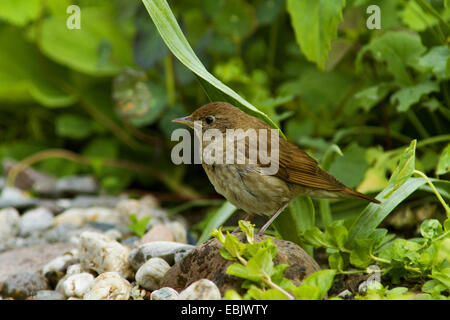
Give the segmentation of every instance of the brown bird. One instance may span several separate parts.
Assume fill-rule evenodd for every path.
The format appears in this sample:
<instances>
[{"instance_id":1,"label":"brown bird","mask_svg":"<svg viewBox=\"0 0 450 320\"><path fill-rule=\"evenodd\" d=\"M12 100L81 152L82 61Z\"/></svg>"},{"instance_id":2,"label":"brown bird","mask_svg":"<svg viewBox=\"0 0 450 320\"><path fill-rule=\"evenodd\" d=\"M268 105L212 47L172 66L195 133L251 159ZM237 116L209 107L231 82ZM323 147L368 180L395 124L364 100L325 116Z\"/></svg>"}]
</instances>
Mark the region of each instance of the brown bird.
<instances>
[{"instance_id":1,"label":"brown bird","mask_svg":"<svg viewBox=\"0 0 450 320\"><path fill-rule=\"evenodd\" d=\"M381 202L347 187L331 175L319 167L318 163L305 152L283 138L279 136L278 155L278 171L272 175L263 174L263 170L267 165L258 160L256 164L249 161L243 164L232 163L212 164L202 161L202 165L209 179L217 192L223 196L236 207L248 212L247 221L255 214L272 216L258 233L263 233L276 217L282 212L292 199L300 195L321 198L350 198L355 197L376 203ZM271 127L263 121L246 113L226 102L213 102L199 108L189 116L182 118L174 119L173 122L185 124L194 129L196 135L200 140L207 129L218 129L224 136L228 129L257 130L264 129L270 131ZM248 161L249 149L253 146L245 139L245 157ZM194 120L202 124L200 129L194 128ZM204 143L204 147L215 141L211 139ZM269 135L267 141L268 146L267 151L271 147Z\"/></svg>"}]
</instances>

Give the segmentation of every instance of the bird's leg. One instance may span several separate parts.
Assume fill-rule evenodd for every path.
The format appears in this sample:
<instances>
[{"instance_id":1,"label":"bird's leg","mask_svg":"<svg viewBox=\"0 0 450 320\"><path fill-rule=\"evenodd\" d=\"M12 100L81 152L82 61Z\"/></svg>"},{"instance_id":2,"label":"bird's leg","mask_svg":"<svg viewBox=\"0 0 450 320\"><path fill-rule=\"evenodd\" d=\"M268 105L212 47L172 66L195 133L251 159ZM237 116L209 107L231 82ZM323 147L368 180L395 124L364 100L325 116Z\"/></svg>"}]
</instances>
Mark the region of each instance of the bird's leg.
<instances>
[{"instance_id":1,"label":"bird's leg","mask_svg":"<svg viewBox=\"0 0 450 320\"><path fill-rule=\"evenodd\" d=\"M248 214L245 218L244 220L246 221L250 221L254 214ZM233 231L232 233L235 233L239 231L240 229L240 228L238 225Z\"/></svg>"},{"instance_id":2,"label":"bird's leg","mask_svg":"<svg viewBox=\"0 0 450 320\"><path fill-rule=\"evenodd\" d=\"M265 231L276 218L286 207L289 203L288 201L286 204L285 204L279 209L276 212L262 227L257 233L258 234L263 234Z\"/></svg>"}]
</instances>

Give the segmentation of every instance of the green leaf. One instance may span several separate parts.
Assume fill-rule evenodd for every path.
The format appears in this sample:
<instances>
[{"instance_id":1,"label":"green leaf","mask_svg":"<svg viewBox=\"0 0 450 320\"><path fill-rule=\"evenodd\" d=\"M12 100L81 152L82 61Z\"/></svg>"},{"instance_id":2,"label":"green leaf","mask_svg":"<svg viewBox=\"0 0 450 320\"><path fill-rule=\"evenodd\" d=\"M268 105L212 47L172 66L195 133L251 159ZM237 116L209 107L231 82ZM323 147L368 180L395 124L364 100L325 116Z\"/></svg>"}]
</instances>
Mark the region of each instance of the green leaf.
<instances>
[{"instance_id":1,"label":"green leaf","mask_svg":"<svg viewBox=\"0 0 450 320\"><path fill-rule=\"evenodd\" d=\"M450 144L448 144L444 149L441 154L440 156L436 170L436 175L442 175L447 173L450 172Z\"/></svg>"},{"instance_id":2,"label":"green leaf","mask_svg":"<svg viewBox=\"0 0 450 320\"><path fill-rule=\"evenodd\" d=\"M266 278L271 276L274 270L274 264L272 258L271 250L269 248L265 248L258 251L252 258L248 260L247 269L250 275L257 277L257 276L266 277Z\"/></svg>"},{"instance_id":3,"label":"green leaf","mask_svg":"<svg viewBox=\"0 0 450 320\"><path fill-rule=\"evenodd\" d=\"M271 289L263 290L255 286L251 286L247 292L248 295L252 298L256 300L287 300L289 299L285 294L280 291L275 289Z\"/></svg>"},{"instance_id":4,"label":"green leaf","mask_svg":"<svg viewBox=\"0 0 450 320\"><path fill-rule=\"evenodd\" d=\"M290 15L292 25L294 29L297 42L308 60L315 62L323 70L328 57L328 53L331 47L331 41L337 37L337 27L342 18L342 11L345 5L345 0L336 0L332 1L320 0L287 0L287 9Z\"/></svg>"},{"instance_id":5,"label":"green leaf","mask_svg":"<svg viewBox=\"0 0 450 320\"><path fill-rule=\"evenodd\" d=\"M371 264L372 260L370 255L371 247L374 243L374 239L354 239L352 249L350 255L350 263L356 267L362 269L367 267Z\"/></svg>"},{"instance_id":6,"label":"green leaf","mask_svg":"<svg viewBox=\"0 0 450 320\"><path fill-rule=\"evenodd\" d=\"M338 271L343 271L344 267L344 261L342 255L339 253L333 253L329 255L328 259L329 267Z\"/></svg>"},{"instance_id":7,"label":"green leaf","mask_svg":"<svg viewBox=\"0 0 450 320\"><path fill-rule=\"evenodd\" d=\"M264 120L275 128L279 127L266 115L240 96L234 91L216 78L207 70L196 55L186 39L168 5L166 0L142 0L148 12L151 17L164 41L173 54L187 67L198 76L208 96L220 97L220 99L213 99L217 101L226 101L231 103L251 114Z\"/></svg>"},{"instance_id":8,"label":"green leaf","mask_svg":"<svg viewBox=\"0 0 450 320\"><path fill-rule=\"evenodd\" d=\"M418 64L419 66L432 71L437 78L442 80L450 78L450 74L447 70L448 62L450 58L450 49L446 46L438 46L432 48L429 52L419 59Z\"/></svg>"},{"instance_id":9,"label":"green leaf","mask_svg":"<svg viewBox=\"0 0 450 320\"><path fill-rule=\"evenodd\" d=\"M326 238L324 233L318 228L314 227L302 233L301 232L300 236L303 241L315 247L321 247L337 249L332 243L328 242Z\"/></svg>"},{"instance_id":10,"label":"green leaf","mask_svg":"<svg viewBox=\"0 0 450 320\"><path fill-rule=\"evenodd\" d=\"M318 288L314 295L309 298L312 300L319 300L323 299L328 291L331 287L334 277L336 273L336 270L322 270L313 273L306 277L303 281L299 288L304 287L313 287Z\"/></svg>"},{"instance_id":11,"label":"green leaf","mask_svg":"<svg viewBox=\"0 0 450 320\"><path fill-rule=\"evenodd\" d=\"M226 291L224 297L225 300L242 300L243 298L235 290L231 289L230 289Z\"/></svg>"},{"instance_id":12,"label":"green leaf","mask_svg":"<svg viewBox=\"0 0 450 320\"><path fill-rule=\"evenodd\" d=\"M371 52L374 58L379 62L386 62L388 70L395 78L398 83L405 85L411 85L412 83L411 76L407 68L409 66L414 66L419 58L424 52L426 49L422 44L419 36L404 32L398 32L390 31L379 37L375 38L359 52L356 62L357 69L361 71L361 60L365 53Z\"/></svg>"},{"instance_id":13,"label":"green leaf","mask_svg":"<svg viewBox=\"0 0 450 320\"><path fill-rule=\"evenodd\" d=\"M394 188L392 185L383 190L376 198L379 199L383 199L382 204L376 204L370 203L359 215L352 225L349 231L349 239L352 240L356 238L362 239L370 237L370 235L385 218L390 213L411 194L426 183L425 179L419 178L410 178L398 188L394 192Z\"/></svg>"},{"instance_id":14,"label":"green leaf","mask_svg":"<svg viewBox=\"0 0 450 320\"><path fill-rule=\"evenodd\" d=\"M245 235L246 235L247 241L250 244L254 242L254 225L252 224L248 221L243 220L239 220L238 223L240 228Z\"/></svg>"},{"instance_id":15,"label":"green leaf","mask_svg":"<svg viewBox=\"0 0 450 320\"><path fill-rule=\"evenodd\" d=\"M41 0L2 0L0 14L0 19L5 20L10 23L21 27L38 18L41 13L43 4Z\"/></svg>"},{"instance_id":16,"label":"green leaf","mask_svg":"<svg viewBox=\"0 0 450 320\"><path fill-rule=\"evenodd\" d=\"M443 231L442 226L438 220L434 219L429 219L424 221L423 221L420 227L420 232L423 237L427 239L433 239L437 237L443 233Z\"/></svg>"},{"instance_id":17,"label":"green leaf","mask_svg":"<svg viewBox=\"0 0 450 320\"><path fill-rule=\"evenodd\" d=\"M415 158L416 140L412 140L410 146L406 149L402 155L396 168L392 174L388 184L394 186L391 192L396 190L408 180L412 175L415 169Z\"/></svg>"},{"instance_id":18,"label":"green leaf","mask_svg":"<svg viewBox=\"0 0 450 320\"><path fill-rule=\"evenodd\" d=\"M431 278L435 279L439 281L447 287L447 289L450 289L450 268L446 268L439 271L435 270L432 271L432 273Z\"/></svg>"},{"instance_id":19,"label":"green leaf","mask_svg":"<svg viewBox=\"0 0 450 320\"><path fill-rule=\"evenodd\" d=\"M142 238L143 235L145 234L146 228L151 217L150 216L146 216L139 220L138 220L136 215L134 214L129 214L130 223L128 225L129 228L137 235Z\"/></svg>"},{"instance_id":20,"label":"green leaf","mask_svg":"<svg viewBox=\"0 0 450 320\"><path fill-rule=\"evenodd\" d=\"M418 5L416 1L408 1L404 10L400 14L405 25L414 30L419 32L424 31L429 28L434 26L439 22L438 19L433 16L422 10L421 6Z\"/></svg>"},{"instance_id":21,"label":"green leaf","mask_svg":"<svg viewBox=\"0 0 450 320\"><path fill-rule=\"evenodd\" d=\"M84 117L76 114L63 114L57 117L55 125L56 127L56 132L60 137L64 137L76 139L82 139L86 138L92 134L93 130L92 123L90 119Z\"/></svg>"},{"instance_id":22,"label":"green leaf","mask_svg":"<svg viewBox=\"0 0 450 320\"><path fill-rule=\"evenodd\" d=\"M330 165L329 173L336 177L337 179L349 187L354 188L358 186L362 181L364 177L365 173L369 166L365 158L365 154L366 150L358 145L357 143L352 143L344 149L342 157L337 157L334 162Z\"/></svg>"},{"instance_id":23,"label":"green leaf","mask_svg":"<svg viewBox=\"0 0 450 320\"><path fill-rule=\"evenodd\" d=\"M291 201L291 202L287 208L277 218L273 223L275 228L282 238L282 239L291 241L302 246L302 242L298 235L302 232L313 227L315 224L315 211L313 201L308 197L298 197ZM311 248L307 248L305 249L311 250Z\"/></svg>"},{"instance_id":24,"label":"green leaf","mask_svg":"<svg viewBox=\"0 0 450 320\"><path fill-rule=\"evenodd\" d=\"M0 101L25 102L36 101L42 105L53 108L60 107L66 107L76 102L78 98L76 93L68 93L60 87L61 82L57 79L66 79L69 77L67 71L52 62L41 55L35 47L24 39L23 31L13 27L5 26L0 29L0 42L2 45L2 50L0 50Z\"/></svg>"},{"instance_id":25,"label":"green leaf","mask_svg":"<svg viewBox=\"0 0 450 320\"><path fill-rule=\"evenodd\" d=\"M422 82L418 84L413 86L405 87L399 90L391 96L391 103L394 104L398 103L397 108L397 112L403 112L408 111L410 107L419 102L422 97L430 93L439 91L439 85L436 81L429 81Z\"/></svg>"},{"instance_id":26,"label":"green leaf","mask_svg":"<svg viewBox=\"0 0 450 320\"><path fill-rule=\"evenodd\" d=\"M345 251L345 244L347 243L348 237L348 231L346 227L342 224L342 220L340 221L336 221L334 222L330 225L326 227L325 238L327 242L332 244L332 246L337 248L341 251Z\"/></svg>"},{"instance_id":27,"label":"green leaf","mask_svg":"<svg viewBox=\"0 0 450 320\"><path fill-rule=\"evenodd\" d=\"M52 15L42 21L40 35L37 39L42 52L55 61L78 71L94 76L108 76L113 75L119 72L123 66L127 65L132 66L131 36L122 30L121 25L117 23L112 6L102 6L100 7L83 7L81 29L70 30L66 26L67 15L65 13L58 15ZM109 47L110 53L102 60L102 49Z\"/></svg>"},{"instance_id":28,"label":"green leaf","mask_svg":"<svg viewBox=\"0 0 450 320\"><path fill-rule=\"evenodd\" d=\"M226 273L243 279L246 279L257 282L257 281L261 281L263 277L263 275L257 274L250 274L247 267L239 263L234 263L228 267Z\"/></svg>"},{"instance_id":29,"label":"green leaf","mask_svg":"<svg viewBox=\"0 0 450 320\"><path fill-rule=\"evenodd\" d=\"M361 106L365 112L369 112L372 108L384 99L390 92L393 88L393 86L388 84L383 83L378 85L370 87L360 91L356 95L355 93L355 98L359 106Z\"/></svg>"},{"instance_id":30,"label":"green leaf","mask_svg":"<svg viewBox=\"0 0 450 320\"><path fill-rule=\"evenodd\" d=\"M221 207L217 209L209 221L207 225L204 229L201 235L198 240L198 244L204 243L206 241L210 238L210 232L214 229L224 224L223 223L238 209L232 205L232 204L228 202L224 202L224 203Z\"/></svg>"},{"instance_id":31,"label":"green leaf","mask_svg":"<svg viewBox=\"0 0 450 320\"><path fill-rule=\"evenodd\" d=\"M225 237L225 241L223 245L230 255L237 258L238 257L242 256L243 253L245 249L245 245L238 240L236 236L235 236L228 233Z\"/></svg>"}]
</instances>

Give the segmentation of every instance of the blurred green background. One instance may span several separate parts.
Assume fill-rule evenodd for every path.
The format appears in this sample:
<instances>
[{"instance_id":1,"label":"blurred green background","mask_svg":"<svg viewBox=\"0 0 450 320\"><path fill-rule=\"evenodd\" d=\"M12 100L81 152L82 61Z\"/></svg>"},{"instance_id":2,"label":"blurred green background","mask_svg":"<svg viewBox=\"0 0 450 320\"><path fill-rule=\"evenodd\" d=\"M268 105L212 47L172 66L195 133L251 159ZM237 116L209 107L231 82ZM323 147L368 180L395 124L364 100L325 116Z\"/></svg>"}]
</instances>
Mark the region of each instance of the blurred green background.
<instances>
[{"instance_id":1,"label":"blurred green background","mask_svg":"<svg viewBox=\"0 0 450 320\"><path fill-rule=\"evenodd\" d=\"M343 154L328 158L329 171L345 184L362 192L375 194L385 187L401 153L413 139L417 139L416 168L431 177L448 178L450 127L450 57L448 25L450 10L447 0L371 0L335 1L333 7L322 0L308 7L294 1L272 0L182 0L169 3L186 37L197 55L209 71L280 125L287 137L321 162L335 144ZM116 194L126 190L137 195L151 191L167 206L200 199L218 198L200 165L176 166L170 161L171 131L179 127L170 120L188 114L209 101L197 77L169 52L141 0L2 0L0 4L0 159L11 158L19 161L46 150L33 167L58 177L84 174L95 175L108 193ZM381 30L368 30L366 7L376 3L381 9ZM66 23L71 14L65 10L71 3L81 7L81 29L67 29ZM362 206L352 209L345 201L332 205L332 213L338 218L358 213ZM413 206L439 202L430 193L418 193Z\"/></svg>"}]
</instances>

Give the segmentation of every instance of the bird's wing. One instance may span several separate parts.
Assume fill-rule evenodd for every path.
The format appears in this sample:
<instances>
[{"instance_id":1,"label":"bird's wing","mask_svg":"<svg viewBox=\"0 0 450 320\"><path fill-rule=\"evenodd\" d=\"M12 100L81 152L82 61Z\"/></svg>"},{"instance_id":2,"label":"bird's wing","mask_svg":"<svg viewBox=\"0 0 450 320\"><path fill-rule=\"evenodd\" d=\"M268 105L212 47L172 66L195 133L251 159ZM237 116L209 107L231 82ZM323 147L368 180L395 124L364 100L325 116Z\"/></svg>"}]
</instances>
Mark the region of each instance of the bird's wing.
<instances>
[{"instance_id":1,"label":"bird's wing","mask_svg":"<svg viewBox=\"0 0 450 320\"><path fill-rule=\"evenodd\" d=\"M318 163L305 152L289 142L280 139L279 154L279 169L276 176L288 182L314 188L323 189L330 191L342 191L347 188L334 177L319 167Z\"/></svg>"}]
</instances>

